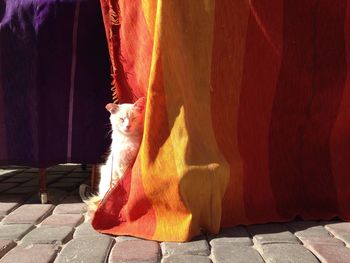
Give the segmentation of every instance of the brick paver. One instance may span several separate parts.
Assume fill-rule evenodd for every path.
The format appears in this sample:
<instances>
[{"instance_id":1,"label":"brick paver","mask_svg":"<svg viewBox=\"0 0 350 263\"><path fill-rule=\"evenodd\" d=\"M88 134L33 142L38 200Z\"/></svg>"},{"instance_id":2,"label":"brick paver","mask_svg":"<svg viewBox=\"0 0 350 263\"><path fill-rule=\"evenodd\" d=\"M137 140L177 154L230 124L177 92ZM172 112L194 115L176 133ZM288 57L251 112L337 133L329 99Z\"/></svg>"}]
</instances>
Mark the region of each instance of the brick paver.
<instances>
[{"instance_id":1,"label":"brick paver","mask_svg":"<svg viewBox=\"0 0 350 263\"><path fill-rule=\"evenodd\" d=\"M153 241L139 240L130 240L128 241L116 242L111 251L109 258L109 263L115 263L134 262L157 263L160 258L160 248L158 242Z\"/></svg>"},{"instance_id":2,"label":"brick paver","mask_svg":"<svg viewBox=\"0 0 350 263\"><path fill-rule=\"evenodd\" d=\"M19 185L16 187L12 188L9 190L5 191L5 194L28 194L37 192L38 188L34 186L28 186L26 187Z\"/></svg>"},{"instance_id":3,"label":"brick paver","mask_svg":"<svg viewBox=\"0 0 350 263\"><path fill-rule=\"evenodd\" d=\"M0 258L0 263L52 263L55 258L57 253L57 249L55 246L51 245L32 245L28 246L18 246L9 252L1 259Z\"/></svg>"},{"instance_id":4,"label":"brick paver","mask_svg":"<svg viewBox=\"0 0 350 263\"><path fill-rule=\"evenodd\" d=\"M161 263L210 263L212 262L209 258L205 256L187 255L169 255L171 256L166 256L162 259Z\"/></svg>"},{"instance_id":5,"label":"brick paver","mask_svg":"<svg viewBox=\"0 0 350 263\"><path fill-rule=\"evenodd\" d=\"M164 255L180 254L199 255L206 256L210 254L210 250L209 245L206 239L202 238L201 239L189 242L182 243L170 242L165 242L161 243L161 248L163 256Z\"/></svg>"},{"instance_id":6,"label":"brick paver","mask_svg":"<svg viewBox=\"0 0 350 263\"><path fill-rule=\"evenodd\" d=\"M321 262L334 263L345 263L350 262L350 248L347 248L342 245L338 244L334 244L332 245L328 244L315 243L307 245L307 248L311 250L321 261Z\"/></svg>"},{"instance_id":7,"label":"brick paver","mask_svg":"<svg viewBox=\"0 0 350 263\"><path fill-rule=\"evenodd\" d=\"M38 179L32 179L20 185L23 187L34 187L32 186L38 187L39 185Z\"/></svg>"},{"instance_id":8,"label":"brick paver","mask_svg":"<svg viewBox=\"0 0 350 263\"><path fill-rule=\"evenodd\" d=\"M59 182L63 183L78 184L82 183L85 179L85 177L80 177L82 176L76 177L71 177L71 175L68 177L64 177L57 182Z\"/></svg>"},{"instance_id":9,"label":"brick paver","mask_svg":"<svg viewBox=\"0 0 350 263\"><path fill-rule=\"evenodd\" d=\"M69 203L67 204L61 204L57 205L53 212L53 214L82 214L86 212L86 204L84 203Z\"/></svg>"},{"instance_id":10,"label":"brick paver","mask_svg":"<svg viewBox=\"0 0 350 263\"><path fill-rule=\"evenodd\" d=\"M18 208L12 212L2 220L3 223L8 224L17 224L26 223L33 224L38 223L44 218L49 215L49 214L54 207L53 205L49 204L25 204Z\"/></svg>"},{"instance_id":11,"label":"brick paver","mask_svg":"<svg viewBox=\"0 0 350 263\"><path fill-rule=\"evenodd\" d=\"M12 176L14 177L10 177L6 179L3 181L1 182L8 183L23 183L28 181L32 179L31 178L25 177L20 177Z\"/></svg>"},{"instance_id":12,"label":"brick paver","mask_svg":"<svg viewBox=\"0 0 350 263\"><path fill-rule=\"evenodd\" d=\"M19 170L17 169L0 169L0 177L4 178L7 177L11 176L17 173L18 173Z\"/></svg>"},{"instance_id":13,"label":"brick paver","mask_svg":"<svg viewBox=\"0 0 350 263\"><path fill-rule=\"evenodd\" d=\"M121 242L133 240L144 240L144 239L136 237L130 236L117 236L115 239L116 242Z\"/></svg>"},{"instance_id":14,"label":"brick paver","mask_svg":"<svg viewBox=\"0 0 350 263\"><path fill-rule=\"evenodd\" d=\"M319 224L319 223L312 221L297 221L293 222L290 222L285 225L299 238L312 237L330 237L329 233L324 226Z\"/></svg>"},{"instance_id":15,"label":"brick paver","mask_svg":"<svg viewBox=\"0 0 350 263\"><path fill-rule=\"evenodd\" d=\"M74 231L72 227L64 226L61 226L57 227L40 227L35 229L30 232L22 239L22 243L27 245L28 244L50 244L61 245L69 241L73 236L73 231Z\"/></svg>"},{"instance_id":16,"label":"brick paver","mask_svg":"<svg viewBox=\"0 0 350 263\"><path fill-rule=\"evenodd\" d=\"M254 244L260 245L276 243L291 243L298 244L299 242L298 240L284 225L280 224L266 224L264 225L256 225L248 226L247 228L250 233L253 237Z\"/></svg>"},{"instance_id":17,"label":"brick paver","mask_svg":"<svg viewBox=\"0 0 350 263\"><path fill-rule=\"evenodd\" d=\"M0 216L3 216L8 214L13 210L19 206L20 204L24 202L24 200L23 196L13 195L7 195L3 194L1 195L0 196Z\"/></svg>"},{"instance_id":18,"label":"brick paver","mask_svg":"<svg viewBox=\"0 0 350 263\"><path fill-rule=\"evenodd\" d=\"M110 250L113 244L113 239L106 236L100 237L84 237L76 238L70 241L63 249L56 259L55 263L82 263L80 262L89 263L105 263L108 256Z\"/></svg>"},{"instance_id":19,"label":"brick paver","mask_svg":"<svg viewBox=\"0 0 350 263\"><path fill-rule=\"evenodd\" d=\"M320 262L335 263L350 263L350 222L334 221L297 221L285 223L266 224L249 226L245 227L241 226L224 229L218 234L198 237L194 241L184 243L148 241L140 238L125 236L113 237L96 232L87 219L83 222L86 211L86 206L81 200L78 194L78 184L83 181L89 183L89 171L82 171L80 165L59 166L48 169L47 183L52 183L48 188L48 198L51 205L41 205L37 194L27 194L33 190L38 191L38 170L12 166L10 172L0 169L0 263L8 262L15 263L53 263L65 263L69 262L76 263L109 263L130 262L195 263L248 262L307 263ZM10 192L20 194L5 194L6 190Z\"/></svg>"},{"instance_id":20,"label":"brick paver","mask_svg":"<svg viewBox=\"0 0 350 263\"><path fill-rule=\"evenodd\" d=\"M223 245L215 246L212 250L212 258L214 263L234 263L232 262L239 263L264 263L264 261L258 251L251 247L247 246L236 246L233 244L225 244L227 245Z\"/></svg>"},{"instance_id":21,"label":"brick paver","mask_svg":"<svg viewBox=\"0 0 350 263\"><path fill-rule=\"evenodd\" d=\"M307 249L303 246L298 244L289 244L283 243L285 244L267 244L260 247L259 249L263 257L267 262L290 263L317 263L319 262L315 256Z\"/></svg>"},{"instance_id":22,"label":"brick paver","mask_svg":"<svg viewBox=\"0 0 350 263\"><path fill-rule=\"evenodd\" d=\"M346 243L346 245L350 247L350 222L340 222L336 223L326 224L326 229L327 229L336 237L340 239L344 242Z\"/></svg>"},{"instance_id":23,"label":"brick paver","mask_svg":"<svg viewBox=\"0 0 350 263\"><path fill-rule=\"evenodd\" d=\"M16 246L16 243L14 241L10 240L0 240L0 258L1 258L9 251Z\"/></svg>"},{"instance_id":24,"label":"brick paver","mask_svg":"<svg viewBox=\"0 0 350 263\"><path fill-rule=\"evenodd\" d=\"M0 225L0 239L5 240L12 240L17 241L19 240L26 234L34 228L34 225L30 224L14 224L12 225Z\"/></svg>"},{"instance_id":25,"label":"brick paver","mask_svg":"<svg viewBox=\"0 0 350 263\"><path fill-rule=\"evenodd\" d=\"M51 215L44 220L42 221L41 226L64 226L75 227L82 223L84 220L84 219L83 215L79 214L55 214Z\"/></svg>"},{"instance_id":26,"label":"brick paver","mask_svg":"<svg viewBox=\"0 0 350 263\"><path fill-rule=\"evenodd\" d=\"M1 182L0 187L0 192L3 192L8 190L12 188L17 186L19 184L17 183L9 183Z\"/></svg>"},{"instance_id":27,"label":"brick paver","mask_svg":"<svg viewBox=\"0 0 350 263\"><path fill-rule=\"evenodd\" d=\"M101 236L103 234L101 234L93 229L93 228L89 222L85 222L77 227L74 233L74 238L81 237L97 236Z\"/></svg>"},{"instance_id":28,"label":"brick paver","mask_svg":"<svg viewBox=\"0 0 350 263\"><path fill-rule=\"evenodd\" d=\"M77 204L81 204L82 202L81 198L77 195L79 195L79 189L75 189L78 191L74 194L72 193L61 200L61 205L64 204L69 204L73 205Z\"/></svg>"},{"instance_id":29,"label":"brick paver","mask_svg":"<svg viewBox=\"0 0 350 263\"><path fill-rule=\"evenodd\" d=\"M77 166L78 165L65 165L57 164L59 165L55 165L50 167L46 169L47 172L51 174L52 173L64 173L66 174L74 170Z\"/></svg>"},{"instance_id":30,"label":"brick paver","mask_svg":"<svg viewBox=\"0 0 350 263\"><path fill-rule=\"evenodd\" d=\"M307 237L303 236L299 238L306 247L308 247L308 245L316 244L333 245L339 245L344 246L344 243L339 239L331 237L332 236L325 237L305 236Z\"/></svg>"},{"instance_id":31,"label":"brick paver","mask_svg":"<svg viewBox=\"0 0 350 263\"><path fill-rule=\"evenodd\" d=\"M33 179L35 178L38 182L39 180L39 178L37 173L34 173L26 172L28 170L24 170L26 171L24 172L18 173L11 177L14 178L26 178Z\"/></svg>"},{"instance_id":32,"label":"brick paver","mask_svg":"<svg viewBox=\"0 0 350 263\"><path fill-rule=\"evenodd\" d=\"M222 230L218 235L209 235L210 245L213 247L220 245L230 244L234 244L236 246L251 246L253 245L252 240L249 234L245 228L241 226Z\"/></svg>"}]
</instances>

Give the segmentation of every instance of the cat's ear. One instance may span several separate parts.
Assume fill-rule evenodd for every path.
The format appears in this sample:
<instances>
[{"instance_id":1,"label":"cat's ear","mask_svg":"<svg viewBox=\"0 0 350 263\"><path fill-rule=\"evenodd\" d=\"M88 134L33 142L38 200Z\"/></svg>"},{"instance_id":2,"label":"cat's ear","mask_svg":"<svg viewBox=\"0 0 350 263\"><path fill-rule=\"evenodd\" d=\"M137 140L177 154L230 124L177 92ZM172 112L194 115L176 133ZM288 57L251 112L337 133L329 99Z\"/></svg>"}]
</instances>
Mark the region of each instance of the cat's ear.
<instances>
[{"instance_id":1,"label":"cat's ear","mask_svg":"<svg viewBox=\"0 0 350 263\"><path fill-rule=\"evenodd\" d=\"M139 98L134 104L134 107L137 111L142 112L144 111L145 106L146 102L146 98L144 97Z\"/></svg>"},{"instance_id":2,"label":"cat's ear","mask_svg":"<svg viewBox=\"0 0 350 263\"><path fill-rule=\"evenodd\" d=\"M118 109L118 105L113 103L109 103L104 107L112 114L116 113Z\"/></svg>"}]
</instances>

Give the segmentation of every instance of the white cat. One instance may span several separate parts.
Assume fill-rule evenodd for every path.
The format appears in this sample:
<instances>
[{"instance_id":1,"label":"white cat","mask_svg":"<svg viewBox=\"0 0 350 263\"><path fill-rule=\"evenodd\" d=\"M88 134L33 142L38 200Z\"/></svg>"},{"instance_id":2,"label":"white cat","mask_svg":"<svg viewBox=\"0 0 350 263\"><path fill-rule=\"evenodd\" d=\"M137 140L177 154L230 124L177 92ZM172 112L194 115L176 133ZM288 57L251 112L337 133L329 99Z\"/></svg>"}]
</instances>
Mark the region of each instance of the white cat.
<instances>
[{"instance_id":1,"label":"white cat","mask_svg":"<svg viewBox=\"0 0 350 263\"><path fill-rule=\"evenodd\" d=\"M110 188L116 184L119 179L123 176L125 171L133 162L139 150L140 144L142 139L144 118L145 99L142 97L133 104L118 104L110 103L106 105L106 109L111 113L110 117L110 121L112 128L112 140L111 149L105 164L100 167L100 180L97 194L89 198L86 197L86 185L80 185L80 195L82 199L88 206L88 211L90 215L93 214L101 200L102 200Z\"/></svg>"}]
</instances>

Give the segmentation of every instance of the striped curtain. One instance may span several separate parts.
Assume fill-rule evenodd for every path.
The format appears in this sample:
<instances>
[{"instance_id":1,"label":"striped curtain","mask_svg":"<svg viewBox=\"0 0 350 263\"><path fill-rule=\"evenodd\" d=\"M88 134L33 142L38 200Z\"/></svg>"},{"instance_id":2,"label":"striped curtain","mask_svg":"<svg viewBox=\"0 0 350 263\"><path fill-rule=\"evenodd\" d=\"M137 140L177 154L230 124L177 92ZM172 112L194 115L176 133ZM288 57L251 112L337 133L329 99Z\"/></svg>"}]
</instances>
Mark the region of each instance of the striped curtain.
<instances>
[{"instance_id":1,"label":"striped curtain","mask_svg":"<svg viewBox=\"0 0 350 263\"><path fill-rule=\"evenodd\" d=\"M304 219L330 219L336 216L350 220L350 78L349 70L350 46L350 7L345 0L326 1L316 0L304 1L268 0L198 0L194 1L140 0L101 0L113 69L115 95L121 102L130 101L147 94L147 104L143 142L133 168L128 171L116 187L111 190L101 204L93 220L93 227L104 233L133 235L153 240L186 241L203 231L218 232L220 227L291 220L298 216Z\"/></svg>"},{"instance_id":2,"label":"striped curtain","mask_svg":"<svg viewBox=\"0 0 350 263\"><path fill-rule=\"evenodd\" d=\"M26 165L45 168L51 165L68 162L99 163L108 146L109 142L105 135L108 131L108 115L103 106L109 101L111 93L108 88L110 83L110 66L99 0L0 0L0 165Z\"/></svg>"}]
</instances>

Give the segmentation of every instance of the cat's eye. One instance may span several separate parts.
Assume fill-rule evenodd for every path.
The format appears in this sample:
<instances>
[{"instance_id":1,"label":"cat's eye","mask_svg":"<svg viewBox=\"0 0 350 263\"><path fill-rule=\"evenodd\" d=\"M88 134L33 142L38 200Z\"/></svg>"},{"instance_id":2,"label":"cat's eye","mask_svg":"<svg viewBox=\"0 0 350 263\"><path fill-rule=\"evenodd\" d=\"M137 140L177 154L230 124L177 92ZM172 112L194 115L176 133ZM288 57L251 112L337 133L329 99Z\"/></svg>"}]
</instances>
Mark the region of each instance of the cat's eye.
<instances>
[{"instance_id":1,"label":"cat's eye","mask_svg":"<svg viewBox=\"0 0 350 263\"><path fill-rule=\"evenodd\" d=\"M118 118L122 121L124 121L124 118Z\"/></svg>"}]
</instances>

